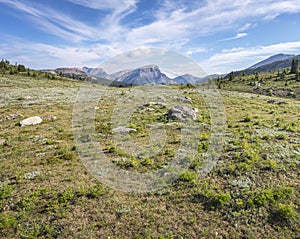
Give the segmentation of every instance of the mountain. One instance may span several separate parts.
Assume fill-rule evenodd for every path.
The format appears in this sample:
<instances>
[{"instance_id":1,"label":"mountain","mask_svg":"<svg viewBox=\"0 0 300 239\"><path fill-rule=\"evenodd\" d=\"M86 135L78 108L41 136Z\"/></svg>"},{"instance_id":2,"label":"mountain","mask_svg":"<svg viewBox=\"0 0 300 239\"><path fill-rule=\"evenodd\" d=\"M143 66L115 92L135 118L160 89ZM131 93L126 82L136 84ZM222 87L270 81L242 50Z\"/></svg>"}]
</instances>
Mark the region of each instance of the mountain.
<instances>
[{"instance_id":1,"label":"mountain","mask_svg":"<svg viewBox=\"0 0 300 239\"><path fill-rule=\"evenodd\" d=\"M178 76L173 72L162 72L157 65L148 65L134 69L127 69L109 75L103 68L97 68L83 67L82 69L74 68L58 68L54 70L44 70L45 72L52 73L59 75L63 75L70 78L83 79L90 79L106 85L127 86L133 85L156 84L194 84L216 79L220 77L228 77L229 74L216 75L216 74L203 77L196 77L188 73L183 75ZM300 63L300 55L284 54L276 54L243 70L234 72L235 76L246 74L252 74L258 72L268 72L290 67L293 59L297 57Z\"/></svg>"},{"instance_id":2,"label":"mountain","mask_svg":"<svg viewBox=\"0 0 300 239\"><path fill-rule=\"evenodd\" d=\"M65 77L77 79L86 79L88 77L87 73L80 69L76 68L59 68L55 69L51 69L41 70L43 72L52 74L57 75L61 75Z\"/></svg>"},{"instance_id":3,"label":"mountain","mask_svg":"<svg viewBox=\"0 0 300 239\"><path fill-rule=\"evenodd\" d=\"M133 71L131 70L130 70L126 69L128 70L124 70L111 74L106 76L105 78L110 80L113 81L118 82L122 82L124 78L128 76Z\"/></svg>"},{"instance_id":4,"label":"mountain","mask_svg":"<svg viewBox=\"0 0 300 239\"><path fill-rule=\"evenodd\" d=\"M254 65L261 65L253 69L253 66L249 68L239 71L235 71L234 73L236 76L244 74L253 74L257 72L259 73L262 72L267 72L276 71L284 68L288 68L291 67L292 61L295 58L297 58L299 62L300 60L300 55L291 55L291 57L287 58L283 57L288 55L281 54L285 56L281 56L283 60L275 61L269 61L272 63L265 64L261 64L261 62ZM273 58L271 57L267 59L266 58L265 62L268 62L268 59ZM272 59L276 59L276 55L272 57L275 57ZM227 77L230 75L228 74L226 77Z\"/></svg>"},{"instance_id":5,"label":"mountain","mask_svg":"<svg viewBox=\"0 0 300 239\"><path fill-rule=\"evenodd\" d=\"M185 74L181 76L179 76L173 79L177 84L196 84L194 83L198 82L202 81L202 78L196 77L190 74Z\"/></svg>"},{"instance_id":6,"label":"mountain","mask_svg":"<svg viewBox=\"0 0 300 239\"><path fill-rule=\"evenodd\" d=\"M95 68L83 67L82 69L86 74L91 75L98 77L104 77L108 76L108 73L106 72L105 71L103 68Z\"/></svg>"},{"instance_id":7,"label":"mountain","mask_svg":"<svg viewBox=\"0 0 300 239\"><path fill-rule=\"evenodd\" d=\"M249 69L253 69L258 68L262 66L271 64L278 61L283 61L295 56L296 55L286 54L281 54L283 53L275 55L274 55L264 60L257 63L250 67L249 68Z\"/></svg>"},{"instance_id":8,"label":"mountain","mask_svg":"<svg viewBox=\"0 0 300 239\"><path fill-rule=\"evenodd\" d=\"M111 80L115 82L121 82L125 84L135 85L152 84L169 84L173 83L172 79L171 79L161 72L158 66L154 65L148 65L142 67L131 70L126 70L115 73L108 76L106 78Z\"/></svg>"}]
</instances>

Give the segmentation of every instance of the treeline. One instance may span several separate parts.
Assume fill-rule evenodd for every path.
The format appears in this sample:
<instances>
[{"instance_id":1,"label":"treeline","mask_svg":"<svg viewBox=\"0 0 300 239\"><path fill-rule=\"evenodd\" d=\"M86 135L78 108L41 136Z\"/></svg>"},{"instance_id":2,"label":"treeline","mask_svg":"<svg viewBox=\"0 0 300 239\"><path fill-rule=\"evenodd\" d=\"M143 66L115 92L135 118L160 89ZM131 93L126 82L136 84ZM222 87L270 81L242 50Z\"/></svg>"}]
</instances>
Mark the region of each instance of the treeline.
<instances>
[{"instance_id":1,"label":"treeline","mask_svg":"<svg viewBox=\"0 0 300 239\"><path fill-rule=\"evenodd\" d=\"M277 71L261 72L257 72L246 74L248 73L242 72L231 72L227 75L224 77L218 77L218 79L216 79L216 83L219 89L223 88L223 86L227 85L233 82L249 81L249 85L256 86L258 86L264 83L269 80L276 81L283 81L285 82L285 86L287 86L290 81L293 81L300 82L299 69L299 63L297 58L293 58L290 68L286 68L275 70Z\"/></svg>"},{"instance_id":2,"label":"treeline","mask_svg":"<svg viewBox=\"0 0 300 239\"><path fill-rule=\"evenodd\" d=\"M3 73L16 74L22 72L26 72L27 70L25 66L21 64L17 64L17 62L15 65L9 64L11 63L7 60L2 59L0 63L0 71L3 75Z\"/></svg>"},{"instance_id":3,"label":"treeline","mask_svg":"<svg viewBox=\"0 0 300 239\"><path fill-rule=\"evenodd\" d=\"M60 79L64 77L54 74L40 71L31 69L22 64L19 64L15 63L14 65L9 62L8 60L2 59L0 62L0 74L3 75L21 75L31 77L35 77L39 79L41 78L54 79Z\"/></svg>"}]
</instances>

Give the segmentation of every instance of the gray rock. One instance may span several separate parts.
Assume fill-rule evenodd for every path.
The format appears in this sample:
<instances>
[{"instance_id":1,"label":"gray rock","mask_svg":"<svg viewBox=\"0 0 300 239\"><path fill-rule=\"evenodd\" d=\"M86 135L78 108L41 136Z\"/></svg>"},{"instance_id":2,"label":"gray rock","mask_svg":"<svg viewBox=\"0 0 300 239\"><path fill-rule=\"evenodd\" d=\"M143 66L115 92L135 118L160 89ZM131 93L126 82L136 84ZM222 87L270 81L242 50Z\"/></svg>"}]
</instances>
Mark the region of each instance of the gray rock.
<instances>
[{"instance_id":1,"label":"gray rock","mask_svg":"<svg viewBox=\"0 0 300 239\"><path fill-rule=\"evenodd\" d=\"M0 139L0 145L6 145L6 140L2 139Z\"/></svg>"},{"instance_id":2,"label":"gray rock","mask_svg":"<svg viewBox=\"0 0 300 239\"><path fill-rule=\"evenodd\" d=\"M24 174L24 179L32 180L33 179L41 174L39 171L32 171L34 172L29 172Z\"/></svg>"},{"instance_id":3,"label":"gray rock","mask_svg":"<svg viewBox=\"0 0 300 239\"><path fill-rule=\"evenodd\" d=\"M147 103L139 107L143 109L147 107L159 107L163 108L167 106L167 104L162 102L151 102Z\"/></svg>"},{"instance_id":4,"label":"gray rock","mask_svg":"<svg viewBox=\"0 0 300 239\"><path fill-rule=\"evenodd\" d=\"M51 121L56 121L57 119L57 117L55 116L47 116L42 118L46 119L44 120Z\"/></svg>"},{"instance_id":5,"label":"gray rock","mask_svg":"<svg viewBox=\"0 0 300 239\"><path fill-rule=\"evenodd\" d=\"M136 129L132 128L129 128L121 126L122 127L119 127L112 129L112 132L115 133L123 133L121 134L129 133L133 131L134 132L136 132Z\"/></svg>"},{"instance_id":6,"label":"gray rock","mask_svg":"<svg viewBox=\"0 0 300 239\"><path fill-rule=\"evenodd\" d=\"M165 100L167 99L163 96L159 95L158 97L157 95L157 99L163 102L167 101Z\"/></svg>"},{"instance_id":7,"label":"gray rock","mask_svg":"<svg viewBox=\"0 0 300 239\"><path fill-rule=\"evenodd\" d=\"M251 179L248 177L242 176L240 177L239 177L231 181L230 184L233 186L241 188L247 188L251 186L253 184Z\"/></svg>"},{"instance_id":8,"label":"gray rock","mask_svg":"<svg viewBox=\"0 0 300 239\"><path fill-rule=\"evenodd\" d=\"M177 97L176 100L184 103L191 104L192 103L191 98L184 96L186 97Z\"/></svg>"},{"instance_id":9,"label":"gray rock","mask_svg":"<svg viewBox=\"0 0 300 239\"><path fill-rule=\"evenodd\" d=\"M17 112L15 113L10 115L4 116L4 117L0 119L0 123L2 121L6 121L6 120L10 121L22 116L22 115Z\"/></svg>"},{"instance_id":10,"label":"gray rock","mask_svg":"<svg viewBox=\"0 0 300 239\"><path fill-rule=\"evenodd\" d=\"M284 101L280 101L272 99L270 100L268 100L267 103L276 104L280 105L287 104L288 104L288 103Z\"/></svg>"},{"instance_id":11,"label":"gray rock","mask_svg":"<svg viewBox=\"0 0 300 239\"><path fill-rule=\"evenodd\" d=\"M167 118L171 120L177 120L184 121L188 119L196 120L197 118L197 114L198 110L199 109L186 106L175 106L177 107L172 108L168 111Z\"/></svg>"},{"instance_id":12,"label":"gray rock","mask_svg":"<svg viewBox=\"0 0 300 239\"><path fill-rule=\"evenodd\" d=\"M20 124L23 128L23 126L36 125L41 123L42 121L43 120L39 117L37 116L33 116L35 117L32 117L25 119L20 122Z\"/></svg>"}]
</instances>

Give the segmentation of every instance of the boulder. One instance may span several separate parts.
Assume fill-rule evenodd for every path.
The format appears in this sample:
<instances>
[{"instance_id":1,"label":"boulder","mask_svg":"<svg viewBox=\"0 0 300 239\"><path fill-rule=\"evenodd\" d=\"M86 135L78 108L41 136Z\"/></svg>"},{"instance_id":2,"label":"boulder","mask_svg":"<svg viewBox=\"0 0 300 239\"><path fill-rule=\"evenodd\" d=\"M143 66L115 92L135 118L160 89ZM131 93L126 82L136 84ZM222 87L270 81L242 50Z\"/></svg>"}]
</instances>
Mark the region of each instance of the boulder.
<instances>
[{"instance_id":1,"label":"boulder","mask_svg":"<svg viewBox=\"0 0 300 239\"><path fill-rule=\"evenodd\" d=\"M129 128L121 126L122 127L119 127L112 129L112 132L115 133L123 133L121 134L129 133L133 131L136 132L136 129L132 128Z\"/></svg>"},{"instance_id":2,"label":"boulder","mask_svg":"<svg viewBox=\"0 0 300 239\"><path fill-rule=\"evenodd\" d=\"M32 117L25 119L20 122L20 124L23 128L23 126L36 125L41 123L42 121L42 120L39 116L36 116Z\"/></svg>"},{"instance_id":3,"label":"boulder","mask_svg":"<svg viewBox=\"0 0 300 239\"><path fill-rule=\"evenodd\" d=\"M173 108L172 108L168 111L167 118L170 120L175 120L184 121L188 119L196 120L197 116L198 109L186 106L177 106Z\"/></svg>"},{"instance_id":4,"label":"boulder","mask_svg":"<svg viewBox=\"0 0 300 239\"><path fill-rule=\"evenodd\" d=\"M182 96L178 97L177 96L176 100L184 103L191 104L192 102L191 98L186 96L184 97L180 97Z\"/></svg>"},{"instance_id":5,"label":"boulder","mask_svg":"<svg viewBox=\"0 0 300 239\"><path fill-rule=\"evenodd\" d=\"M6 140L2 139L0 139L0 145L6 145Z\"/></svg>"}]
</instances>

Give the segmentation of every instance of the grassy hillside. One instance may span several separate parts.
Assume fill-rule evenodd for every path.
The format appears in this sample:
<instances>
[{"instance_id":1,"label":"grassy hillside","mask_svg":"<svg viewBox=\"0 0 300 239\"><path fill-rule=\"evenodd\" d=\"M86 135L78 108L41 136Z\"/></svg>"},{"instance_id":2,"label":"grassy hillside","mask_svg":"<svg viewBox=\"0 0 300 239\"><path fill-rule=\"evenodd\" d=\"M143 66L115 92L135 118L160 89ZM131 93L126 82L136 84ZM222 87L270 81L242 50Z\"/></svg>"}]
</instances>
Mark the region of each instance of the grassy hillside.
<instances>
[{"instance_id":1,"label":"grassy hillside","mask_svg":"<svg viewBox=\"0 0 300 239\"><path fill-rule=\"evenodd\" d=\"M295 98L300 97L300 80L299 75L294 74L290 74L290 68L279 70L274 72L258 73L246 75L239 75L230 80L229 78L221 79L217 79L217 84L220 89L224 89L229 90L247 92L257 94L261 94L271 96L276 96L290 98Z\"/></svg>"},{"instance_id":2,"label":"grassy hillside","mask_svg":"<svg viewBox=\"0 0 300 239\"><path fill-rule=\"evenodd\" d=\"M0 76L0 237L5 238L259 238L299 238L300 232L300 180L299 176L300 164L300 135L299 122L300 116L299 87L300 83L292 80L292 75L287 75L287 82L277 79L277 72L259 75L260 86L258 91L254 87L255 75L235 78L231 83L226 79L218 83L226 111L227 123L223 150L213 171L204 177L199 176L203 158L208 147L210 135L210 115L202 98L193 87L179 86L165 86L177 92L178 96L186 96L190 98L193 106L199 109L197 122L202 125L197 155L191 159L191 166L177 180L167 187L155 192L143 193L127 193L114 190L99 182L87 171L77 153L72 128L72 112L77 93L83 82L57 77L50 77L46 74L33 72L11 74L7 73ZM161 152L152 157L142 158L132 156L115 144L111 128L111 117L118 99L130 95L135 88L104 88L100 84L93 86L104 93L96 109L95 124L98 140L106 156L118 166L129 171L146 172L160 168L172 159L180 145L180 127L167 121L165 117L168 107L148 107L152 110L136 110L127 126L137 129L130 136L137 142L143 145L147 145L149 134L148 125L156 123L166 124L166 144ZM40 125L20 127L19 123L22 119L38 115L44 120ZM288 104L277 104L283 100ZM291 90L293 94L283 93Z\"/></svg>"}]
</instances>

